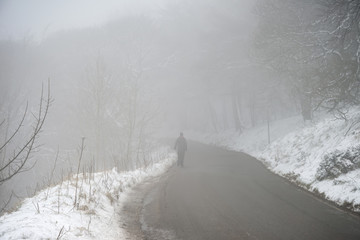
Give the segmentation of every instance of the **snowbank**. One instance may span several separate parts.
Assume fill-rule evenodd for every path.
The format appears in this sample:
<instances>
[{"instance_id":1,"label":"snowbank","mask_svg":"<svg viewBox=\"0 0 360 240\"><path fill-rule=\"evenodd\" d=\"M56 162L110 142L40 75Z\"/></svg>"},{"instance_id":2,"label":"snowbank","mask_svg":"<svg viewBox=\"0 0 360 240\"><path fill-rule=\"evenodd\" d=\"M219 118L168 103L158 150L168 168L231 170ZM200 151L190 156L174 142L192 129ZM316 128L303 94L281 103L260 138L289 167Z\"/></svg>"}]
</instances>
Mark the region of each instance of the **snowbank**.
<instances>
[{"instance_id":1,"label":"snowbank","mask_svg":"<svg viewBox=\"0 0 360 240\"><path fill-rule=\"evenodd\" d=\"M0 239L101 239L126 239L126 232L122 227L119 220L119 216L122 202L125 199L126 191L130 188L151 176L156 176L166 171L174 162L176 157L172 151L168 148L159 148L153 155L160 158L153 164L145 169L139 169L134 171L119 173L114 169L110 171L91 174L80 174L78 180L76 175L58 185L41 191L35 197L31 198L25 199L19 208L14 212L0 216ZM75 193L77 196L77 202L74 207L75 197Z\"/></svg>"},{"instance_id":2,"label":"snowbank","mask_svg":"<svg viewBox=\"0 0 360 240\"><path fill-rule=\"evenodd\" d=\"M257 127L249 129L245 129L243 133L239 134L234 130L229 130L225 131L215 134L214 133L208 134L198 133L194 132L186 133L188 137L194 140L213 145L222 147L231 150L245 152L255 156L259 153L265 149L268 144L268 130L267 125L262 125ZM290 118L271 123L270 128L270 140L273 141L279 139L283 137L290 132L296 129L302 129L303 125L303 121L300 116Z\"/></svg>"},{"instance_id":3,"label":"snowbank","mask_svg":"<svg viewBox=\"0 0 360 240\"><path fill-rule=\"evenodd\" d=\"M219 146L232 150L245 152L261 160L272 171L280 175L285 177L308 190L321 195L325 198L349 209L360 212L360 113L359 109L352 109L347 114L349 120L335 119L333 115L323 116L312 123L305 125L300 117L291 118L271 123L270 128L271 144L268 144L267 126L263 126L247 130L240 135L230 131L211 135L191 134L191 138L202 142Z\"/></svg>"}]
</instances>

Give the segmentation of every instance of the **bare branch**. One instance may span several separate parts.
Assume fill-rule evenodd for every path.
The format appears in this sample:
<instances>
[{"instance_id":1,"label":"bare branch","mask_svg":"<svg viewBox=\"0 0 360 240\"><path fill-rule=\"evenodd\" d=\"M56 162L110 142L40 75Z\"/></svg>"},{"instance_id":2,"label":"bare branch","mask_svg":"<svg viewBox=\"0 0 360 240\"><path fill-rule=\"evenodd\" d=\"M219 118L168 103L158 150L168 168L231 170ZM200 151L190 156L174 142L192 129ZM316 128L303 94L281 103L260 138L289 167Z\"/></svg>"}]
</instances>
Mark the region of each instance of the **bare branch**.
<instances>
[{"instance_id":1,"label":"bare branch","mask_svg":"<svg viewBox=\"0 0 360 240\"><path fill-rule=\"evenodd\" d=\"M14 194L13 191L12 192L7 201L5 202L4 203L0 210L0 213L4 213L2 212L6 209L10 202Z\"/></svg>"},{"instance_id":2,"label":"bare branch","mask_svg":"<svg viewBox=\"0 0 360 240\"><path fill-rule=\"evenodd\" d=\"M20 122L18 125L18 126L12 135L6 140L2 146L0 146L0 153L6 145L8 145L11 140L16 136L20 129L23 125L23 123L27 114L28 104L27 102L26 107L24 113ZM0 125L1 126L5 121L4 119L3 121Z\"/></svg>"},{"instance_id":3,"label":"bare branch","mask_svg":"<svg viewBox=\"0 0 360 240\"><path fill-rule=\"evenodd\" d=\"M0 127L4 124L5 120L5 119L0 123Z\"/></svg>"},{"instance_id":4,"label":"bare branch","mask_svg":"<svg viewBox=\"0 0 360 240\"><path fill-rule=\"evenodd\" d=\"M74 203L74 208L77 204L77 199L78 183L78 177L80 169L81 162L83 154L84 148L85 148L84 143L85 139L83 136L82 141L82 142L80 150L80 154L79 158L77 171L75 192Z\"/></svg>"},{"instance_id":5,"label":"bare branch","mask_svg":"<svg viewBox=\"0 0 360 240\"><path fill-rule=\"evenodd\" d=\"M45 122L49 109L51 103L50 90L50 79L48 83L47 97L44 99L44 90L42 85L41 97L40 98L39 111L35 119L35 125L30 136L21 147L17 150L15 150L13 156L8 158L4 165L0 169L0 185L5 182L9 180L16 175L21 172L28 170L24 168L29 159L31 154L35 148L35 142L41 131ZM15 136L19 134L19 131L22 125L27 114L28 104L26 110L19 125L10 138L9 137L1 147L0 151L5 148Z\"/></svg>"}]
</instances>

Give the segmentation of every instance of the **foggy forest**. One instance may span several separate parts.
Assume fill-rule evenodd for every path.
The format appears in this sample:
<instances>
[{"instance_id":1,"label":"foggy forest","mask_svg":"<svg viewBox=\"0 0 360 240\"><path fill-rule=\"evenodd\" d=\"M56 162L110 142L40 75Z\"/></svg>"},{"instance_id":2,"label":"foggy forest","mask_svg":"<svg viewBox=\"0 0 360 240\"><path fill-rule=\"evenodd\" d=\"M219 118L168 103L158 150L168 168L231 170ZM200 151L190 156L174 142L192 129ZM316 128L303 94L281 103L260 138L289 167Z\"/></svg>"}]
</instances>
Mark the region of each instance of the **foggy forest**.
<instances>
[{"instance_id":1,"label":"foggy forest","mask_svg":"<svg viewBox=\"0 0 360 240\"><path fill-rule=\"evenodd\" d=\"M171 149L180 132L190 139L191 134L203 135L229 133L240 138L253 129L262 127L267 146L277 137L271 131L276 122L295 117L306 127L323 114L346 124L345 135L358 130L359 116L352 118L350 112L360 106L360 2L355 0L258 0L254 1L226 0L135 1L131 3L111 1L69 1L48 3L36 0L31 8L23 1L0 1L0 209L2 214L13 211L23 199L32 197L42 190L76 176L113 170L119 173L143 169L156 163L163 155L154 153L154 149L169 143ZM99 16L89 14L101 10L106 3L114 11L106 10ZM360 161L354 160L351 170L360 169ZM360 195L358 191L352 206L357 209ZM322 181L317 170L317 180Z\"/></svg>"}]
</instances>

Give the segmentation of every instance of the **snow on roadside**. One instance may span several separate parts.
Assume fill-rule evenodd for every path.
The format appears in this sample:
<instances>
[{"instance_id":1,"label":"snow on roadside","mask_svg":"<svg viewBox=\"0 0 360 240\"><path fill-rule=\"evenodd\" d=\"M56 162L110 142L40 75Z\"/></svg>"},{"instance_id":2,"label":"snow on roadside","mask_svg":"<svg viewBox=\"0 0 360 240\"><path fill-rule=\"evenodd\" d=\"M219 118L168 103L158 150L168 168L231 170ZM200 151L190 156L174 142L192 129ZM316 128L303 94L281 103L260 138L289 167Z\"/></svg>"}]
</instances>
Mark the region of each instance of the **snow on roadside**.
<instances>
[{"instance_id":1,"label":"snow on roadside","mask_svg":"<svg viewBox=\"0 0 360 240\"><path fill-rule=\"evenodd\" d=\"M187 133L188 137L194 140L213 145L236 151L241 151L256 156L260 152L264 150L268 144L267 125L262 125L257 127L249 129L245 129L244 132L240 134L233 130L230 130L214 134L215 133L210 133L206 134L193 132ZM287 134L295 129L301 129L304 124L302 118L298 116L293 117L275 122L270 124L270 137L271 141L282 138Z\"/></svg>"},{"instance_id":2,"label":"snow on roadside","mask_svg":"<svg viewBox=\"0 0 360 240\"><path fill-rule=\"evenodd\" d=\"M271 144L267 144L267 126L262 126L255 128L246 130L240 135L230 131L217 134L208 135L191 133L190 138L206 143L212 144L232 150L245 152L261 160L272 171L280 175L285 177L308 190L321 195L331 201L360 213L360 110L354 108L347 113L348 117L348 122L341 119L335 119L333 115L327 115L320 117L314 122L305 125L300 117L291 118L271 123L270 127L271 133Z\"/></svg>"},{"instance_id":3,"label":"snow on roadside","mask_svg":"<svg viewBox=\"0 0 360 240\"><path fill-rule=\"evenodd\" d=\"M77 203L75 207L74 206L76 183L76 175L69 179L53 187L48 188L41 191L35 196L24 200L19 208L11 213L6 214L0 217L0 239L113 239L128 239L126 231L120 224L120 211L122 202L125 199L126 191L135 185L143 181L148 177L160 175L164 172L174 163L176 156L170 148L166 147L162 147L153 152L153 158L156 162L144 169L139 169L132 171L119 173L114 169L110 171L91 174L80 174L78 181Z\"/></svg>"},{"instance_id":4,"label":"snow on roadside","mask_svg":"<svg viewBox=\"0 0 360 240\"><path fill-rule=\"evenodd\" d=\"M360 172L355 165L357 160L360 156L360 152L356 152L352 153L354 159L353 163L349 161L352 149L356 151L359 146L360 132L356 126L351 128L352 123L358 122L360 114L358 110L354 109L347 114L349 119L347 122L341 119L334 119L334 116L329 116L312 125L305 127L300 130L294 131L282 138L272 143L256 156L265 162L271 170L278 174L286 177L298 184L311 191L322 195L327 199L355 211L360 211ZM325 177L319 177L322 173ZM346 154L350 156L341 157ZM325 166L332 164L334 166ZM355 169L351 168L353 164Z\"/></svg>"}]
</instances>

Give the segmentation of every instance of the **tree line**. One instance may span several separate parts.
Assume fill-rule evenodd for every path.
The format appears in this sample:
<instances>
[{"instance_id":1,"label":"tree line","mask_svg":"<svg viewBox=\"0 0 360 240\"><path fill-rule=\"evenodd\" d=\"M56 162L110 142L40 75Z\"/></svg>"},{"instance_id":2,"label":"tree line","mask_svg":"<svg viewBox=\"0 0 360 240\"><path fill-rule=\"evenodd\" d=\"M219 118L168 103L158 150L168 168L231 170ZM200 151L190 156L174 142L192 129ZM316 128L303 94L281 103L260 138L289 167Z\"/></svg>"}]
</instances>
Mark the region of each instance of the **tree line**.
<instances>
[{"instance_id":1,"label":"tree line","mask_svg":"<svg viewBox=\"0 0 360 240\"><path fill-rule=\"evenodd\" d=\"M289 1L273 0L267 1L259 0L256 6L256 12L259 17L259 26L255 38L257 53L260 61L270 65L280 73L285 74L287 80L283 84L288 86L295 93L301 104L301 109L304 119L311 119L313 111L322 108L346 119L346 109L350 106L359 105L359 95L360 31L360 2L351 0L327 0Z\"/></svg>"}]
</instances>

